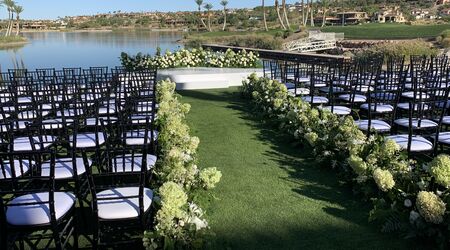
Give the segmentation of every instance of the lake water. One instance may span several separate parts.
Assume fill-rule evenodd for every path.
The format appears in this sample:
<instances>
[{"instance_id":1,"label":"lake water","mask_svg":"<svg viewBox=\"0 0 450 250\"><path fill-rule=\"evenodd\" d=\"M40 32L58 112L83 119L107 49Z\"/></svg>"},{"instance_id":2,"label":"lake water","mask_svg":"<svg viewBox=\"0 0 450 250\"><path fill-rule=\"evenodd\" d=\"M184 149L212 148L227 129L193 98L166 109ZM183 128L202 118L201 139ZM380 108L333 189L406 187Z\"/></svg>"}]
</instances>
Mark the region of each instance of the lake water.
<instances>
[{"instance_id":1,"label":"lake water","mask_svg":"<svg viewBox=\"0 0 450 250\"><path fill-rule=\"evenodd\" d=\"M176 42L182 38L182 33L178 32L130 31L116 31L112 32L51 32L23 33L29 39L29 43L20 48L0 50L0 66L2 71L12 68L29 68L27 69L44 68L80 67L103 66L113 67L121 65L119 59L121 52L126 52L131 54L135 54L139 52L154 54L159 46L163 51L170 50L176 50L183 46Z\"/></svg>"}]
</instances>

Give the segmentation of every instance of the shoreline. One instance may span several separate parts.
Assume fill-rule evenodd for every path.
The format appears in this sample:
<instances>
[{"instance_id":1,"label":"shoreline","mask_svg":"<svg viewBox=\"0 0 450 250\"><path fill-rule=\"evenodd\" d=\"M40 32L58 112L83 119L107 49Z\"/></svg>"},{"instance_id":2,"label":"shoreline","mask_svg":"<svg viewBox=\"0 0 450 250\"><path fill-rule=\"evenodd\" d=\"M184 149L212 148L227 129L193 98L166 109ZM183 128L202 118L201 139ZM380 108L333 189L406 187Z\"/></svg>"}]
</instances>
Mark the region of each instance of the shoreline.
<instances>
[{"instance_id":1,"label":"shoreline","mask_svg":"<svg viewBox=\"0 0 450 250\"><path fill-rule=\"evenodd\" d=\"M126 31L137 31L141 30L144 31L165 32L184 32L187 30L183 29L178 29L162 28L164 29L158 28L138 28L126 27L122 27L120 28L116 28L94 29L57 29L35 30L21 30L21 33L35 33L56 32L105 32Z\"/></svg>"}]
</instances>

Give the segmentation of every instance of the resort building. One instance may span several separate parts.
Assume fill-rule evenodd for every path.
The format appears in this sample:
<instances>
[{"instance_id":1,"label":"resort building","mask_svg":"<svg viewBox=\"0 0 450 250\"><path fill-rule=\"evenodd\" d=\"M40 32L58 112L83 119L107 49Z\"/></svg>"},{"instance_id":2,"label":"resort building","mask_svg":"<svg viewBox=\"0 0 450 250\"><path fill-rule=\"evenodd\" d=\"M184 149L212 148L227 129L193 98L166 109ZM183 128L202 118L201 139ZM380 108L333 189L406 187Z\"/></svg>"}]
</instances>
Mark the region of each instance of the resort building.
<instances>
[{"instance_id":1,"label":"resort building","mask_svg":"<svg viewBox=\"0 0 450 250\"><path fill-rule=\"evenodd\" d=\"M341 21L343 18L344 24L355 24L364 23L370 20L367 13L365 12L354 11L351 11L347 12L343 12L337 13L337 16Z\"/></svg>"},{"instance_id":2,"label":"resort building","mask_svg":"<svg viewBox=\"0 0 450 250\"><path fill-rule=\"evenodd\" d=\"M375 20L380 23L392 22L395 23L402 23L406 22L406 19L401 11L399 6L395 6L394 8L382 10L381 11L376 13L374 17Z\"/></svg>"}]
</instances>

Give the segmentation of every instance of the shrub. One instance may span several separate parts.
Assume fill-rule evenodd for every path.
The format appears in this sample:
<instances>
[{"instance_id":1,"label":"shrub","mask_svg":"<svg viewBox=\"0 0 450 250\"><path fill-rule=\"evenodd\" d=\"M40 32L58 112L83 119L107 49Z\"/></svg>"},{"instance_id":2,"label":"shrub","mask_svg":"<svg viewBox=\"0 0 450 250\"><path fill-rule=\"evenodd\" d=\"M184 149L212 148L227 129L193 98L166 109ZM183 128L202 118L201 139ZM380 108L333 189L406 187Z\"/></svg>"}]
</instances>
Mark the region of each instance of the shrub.
<instances>
[{"instance_id":1,"label":"shrub","mask_svg":"<svg viewBox=\"0 0 450 250\"><path fill-rule=\"evenodd\" d=\"M196 152L199 144L199 139L189 135L189 127L186 123L185 118L190 109L190 105L182 104L175 93L175 83L165 80L157 83L157 99L160 105L158 110L156 123L160 132L158 136L159 155L155 170L155 182L160 198L156 197L154 203L157 210L155 218L155 229L144 233L143 244L146 249L194 249L201 248L207 243L206 239L210 234L207 221L203 218L203 211L196 204L192 203L193 193L198 188L214 188L221 179L221 172L214 168L206 168L200 171L197 166Z\"/></svg>"},{"instance_id":2,"label":"shrub","mask_svg":"<svg viewBox=\"0 0 450 250\"><path fill-rule=\"evenodd\" d=\"M369 57L380 54L388 57L405 56L406 60L409 60L410 56L414 55L433 56L438 55L438 49L432 48L430 44L422 40L410 40L412 41L393 42L378 44L368 49L356 54L356 58L364 58Z\"/></svg>"},{"instance_id":3,"label":"shrub","mask_svg":"<svg viewBox=\"0 0 450 250\"><path fill-rule=\"evenodd\" d=\"M446 209L446 204L435 194L431 192L422 191L417 194L416 206L420 214L427 222L435 224L439 224L443 222L443 217L445 213Z\"/></svg>"},{"instance_id":4,"label":"shrub","mask_svg":"<svg viewBox=\"0 0 450 250\"><path fill-rule=\"evenodd\" d=\"M434 159L431 163L430 166L430 170L432 175L435 179L437 183L449 189L450 185L450 157L446 155L440 155Z\"/></svg>"},{"instance_id":5,"label":"shrub","mask_svg":"<svg viewBox=\"0 0 450 250\"><path fill-rule=\"evenodd\" d=\"M230 46L244 47L261 49L278 50L282 48L282 40L271 36L265 35L248 35L244 36L235 36L225 39L225 43Z\"/></svg>"},{"instance_id":6,"label":"shrub","mask_svg":"<svg viewBox=\"0 0 450 250\"><path fill-rule=\"evenodd\" d=\"M373 177L375 182L381 191L386 192L393 188L395 186L395 182L391 173L387 170L383 170L379 168L377 168L373 173Z\"/></svg>"}]
</instances>

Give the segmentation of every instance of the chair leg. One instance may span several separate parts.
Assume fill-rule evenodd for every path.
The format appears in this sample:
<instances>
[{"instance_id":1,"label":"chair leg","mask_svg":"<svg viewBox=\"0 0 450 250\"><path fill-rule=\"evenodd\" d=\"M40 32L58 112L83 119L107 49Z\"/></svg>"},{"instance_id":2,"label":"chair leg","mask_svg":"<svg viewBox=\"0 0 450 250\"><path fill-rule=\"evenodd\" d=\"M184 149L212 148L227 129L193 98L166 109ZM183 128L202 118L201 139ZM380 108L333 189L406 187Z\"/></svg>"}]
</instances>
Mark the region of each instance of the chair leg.
<instances>
[{"instance_id":1,"label":"chair leg","mask_svg":"<svg viewBox=\"0 0 450 250\"><path fill-rule=\"evenodd\" d=\"M75 210L74 209L73 216L74 220L73 225L74 232L73 233L73 238L74 242L73 243L73 247L74 249L78 249L79 233L78 217Z\"/></svg>"},{"instance_id":2,"label":"chair leg","mask_svg":"<svg viewBox=\"0 0 450 250\"><path fill-rule=\"evenodd\" d=\"M96 225L94 227L93 234L92 249L96 250L98 249L99 237L99 227L97 222Z\"/></svg>"},{"instance_id":3,"label":"chair leg","mask_svg":"<svg viewBox=\"0 0 450 250\"><path fill-rule=\"evenodd\" d=\"M25 249L24 246L24 241L25 240L21 239L20 238L19 245L20 250L24 250ZM14 247L14 242L13 245Z\"/></svg>"},{"instance_id":4,"label":"chair leg","mask_svg":"<svg viewBox=\"0 0 450 250\"><path fill-rule=\"evenodd\" d=\"M62 243L60 234L57 227L55 225L52 229L52 232L55 244L55 249L60 250L62 250Z\"/></svg>"}]
</instances>

